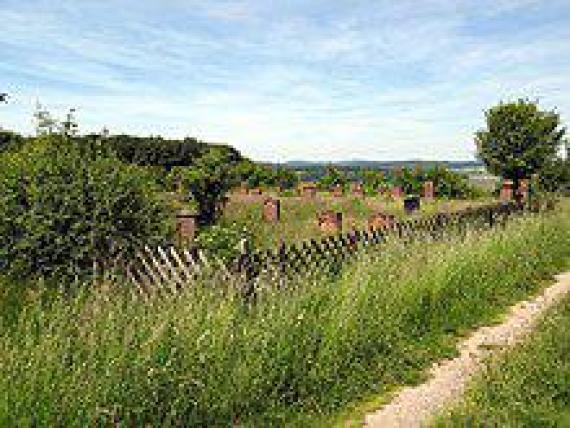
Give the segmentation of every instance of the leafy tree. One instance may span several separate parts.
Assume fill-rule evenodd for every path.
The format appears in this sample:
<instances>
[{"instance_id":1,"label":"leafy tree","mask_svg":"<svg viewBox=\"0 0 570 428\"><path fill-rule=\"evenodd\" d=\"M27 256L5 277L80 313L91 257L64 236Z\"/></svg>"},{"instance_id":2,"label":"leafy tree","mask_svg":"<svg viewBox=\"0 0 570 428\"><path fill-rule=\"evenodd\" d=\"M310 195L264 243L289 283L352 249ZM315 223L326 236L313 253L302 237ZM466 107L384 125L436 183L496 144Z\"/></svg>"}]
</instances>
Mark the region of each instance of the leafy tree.
<instances>
[{"instance_id":1,"label":"leafy tree","mask_svg":"<svg viewBox=\"0 0 570 428\"><path fill-rule=\"evenodd\" d=\"M325 175L321 176L317 183L319 188L327 190L339 185L344 187L348 184L348 179L343 171L338 168L332 166L328 166Z\"/></svg>"},{"instance_id":2,"label":"leafy tree","mask_svg":"<svg viewBox=\"0 0 570 428\"><path fill-rule=\"evenodd\" d=\"M486 122L486 128L478 131L475 138L478 154L491 172L505 178L513 180L515 189L518 189L520 180L530 178L532 174L540 172L543 167L554 159L559 148L563 141L566 129L560 125L560 117L556 112L540 110L537 103L519 98L517 102L501 103L485 112Z\"/></svg>"},{"instance_id":3,"label":"leafy tree","mask_svg":"<svg viewBox=\"0 0 570 428\"><path fill-rule=\"evenodd\" d=\"M199 220L204 224L210 224L214 222L217 217L219 203L229 189L235 185L236 181L235 169L236 163L228 152L222 148L215 147L211 147L206 153L197 159L191 167L174 167L169 175L169 180L172 185L177 187L180 186L190 199L194 201L198 207Z\"/></svg>"},{"instance_id":4,"label":"leafy tree","mask_svg":"<svg viewBox=\"0 0 570 428\"><path fill-rule=\"evenodd\" d=\"M152 180L138 167L121 163L112 152L106 151L97 140L78 142L57 134L39 136L16 152L7 152L2 155L0 174L0 270L17 277L42 277L69 280L90 275L94 266L108 266L115 257L129 258L144 245L153 245L165 242L171 233L171 216L167 208L156 196Z\"/></svg>"}]
</instances>

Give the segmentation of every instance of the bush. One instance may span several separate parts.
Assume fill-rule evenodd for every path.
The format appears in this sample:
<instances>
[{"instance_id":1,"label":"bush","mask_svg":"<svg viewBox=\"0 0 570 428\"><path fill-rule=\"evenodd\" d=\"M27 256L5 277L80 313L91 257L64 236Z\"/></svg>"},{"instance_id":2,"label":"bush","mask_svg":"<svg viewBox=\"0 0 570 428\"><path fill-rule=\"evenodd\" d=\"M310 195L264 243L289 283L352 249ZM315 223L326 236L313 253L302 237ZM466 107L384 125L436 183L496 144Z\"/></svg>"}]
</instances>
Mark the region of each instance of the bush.
<instances>
[{"instance_id":1,"label":"bush","mask_svg":"<svg viewBox=\"0 0 570 428\"><path fill-rule=\"evenodd\" d=\"M238 257L240 253L240 241L245 238L248 242L252 242L252 237L245 227L239 225L235 223L229 226L219 225L213 225L201 231L195 241L196 246L205 251L207 258L216 258L229 264Z\"/></svg>"},{"instance_id":2,"label":"bush","mask_svg":"<svg viewBox=\"0 0 570 428\"><path fill-rule=\"evenodd\" d=\"M167 239L170 232L170 214L164 205L155 197L152 179L138 167L123 164L113 155L100 148L94 139L79 143L60 136L51 135L40 137L26 145L20 152L3 154L0 175L0 234L3 238L0 244L0 268L12 276L74 279L80 278L92 273L94 262L100 265L108 265L114 257L128 257L143 244L154 245Z\"/></svg>"}]
</instances>

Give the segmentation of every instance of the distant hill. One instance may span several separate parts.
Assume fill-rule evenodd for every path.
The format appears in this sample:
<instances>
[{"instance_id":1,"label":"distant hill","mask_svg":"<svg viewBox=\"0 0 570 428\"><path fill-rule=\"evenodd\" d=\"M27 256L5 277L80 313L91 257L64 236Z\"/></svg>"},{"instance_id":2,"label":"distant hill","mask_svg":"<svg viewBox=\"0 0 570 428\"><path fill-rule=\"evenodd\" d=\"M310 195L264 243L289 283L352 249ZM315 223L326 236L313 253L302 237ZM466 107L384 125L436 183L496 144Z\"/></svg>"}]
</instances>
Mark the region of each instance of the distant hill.
<instances>
[{"instance_id":1,"label":"distant hill","mask_svg":"<svg viewBox=\"0 0 570 428\"><path fill-rule=\"evenodd\" d=\"M478 169L484 166L482 162L477 160L471 161L435 161L413 160L390 161L349 160L351 161L327 162L297 161L290 161L285 163L285 166L298 169L308 169L325 167L330 165L342 168L354 169L361 168L384 170L389 170L404 167L413 168L419 165L425 169L438 165L444 165L453 170Z\"/></svg>"}]
</instances>

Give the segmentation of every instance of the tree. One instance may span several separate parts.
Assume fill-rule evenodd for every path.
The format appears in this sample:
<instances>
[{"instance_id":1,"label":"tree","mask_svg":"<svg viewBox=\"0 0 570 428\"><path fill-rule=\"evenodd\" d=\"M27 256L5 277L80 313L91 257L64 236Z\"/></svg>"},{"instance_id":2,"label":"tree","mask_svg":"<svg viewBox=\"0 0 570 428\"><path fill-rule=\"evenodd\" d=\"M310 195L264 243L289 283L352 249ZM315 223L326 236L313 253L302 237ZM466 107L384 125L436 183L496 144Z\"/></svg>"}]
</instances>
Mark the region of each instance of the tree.
<instances>
[{"instance_id":1,"label":"tree","mask_svg":"<svg viewBox=\"0 0 570 428\"><path fill-rule=\"evenodd\" d=\"M180 186L183 191L187 193L188 197L196 203L198 210L199 219L202 224L210 224L215 221L218 213L218 207L219 203L229 189L235 185L236 177L235 172L236 162L230 153L222 147L211 147L209 150L196 160L192 166L188 167L174 167L169 174L169 179L172 185L176 187Z\"/></svg>"},{"instance_id":2,"label":"tree","mask_svg":"<svg viewBox=\"0 0 570 428\"><path fill-rule=\"evenodd\" d=\"M478 131L475 138L479 158L483 161L491 172L513 181L515 190L518 189L520 180L530 178L532 174L539 173L542 168L554 159L559 148L563 142L566 129L560 125L560 116L554 111L546 111L540 110L537 103L522 99L515 102L501 103L485 112L486 122L486 128Z\"/></svg>"},{"instance_id":3,"label":"tree","mask_svg":"<svg viewBox=\"0 0 570 428\"><path fill-rule=\"evenodd\" d=\"M166 204L160 200L152 181L140 167L121 163L112 152L108 151L95 140L78 142L58 134L40 136L24 145L20 151L2 153L0 160L0 256L0 269L13 277L40 277L64 280L88 277L96 267L109 266L115 258L129 259L139 249L146 245L153 246L167 242L172 232L172 217Z\"/></svg>"}]
</instances>

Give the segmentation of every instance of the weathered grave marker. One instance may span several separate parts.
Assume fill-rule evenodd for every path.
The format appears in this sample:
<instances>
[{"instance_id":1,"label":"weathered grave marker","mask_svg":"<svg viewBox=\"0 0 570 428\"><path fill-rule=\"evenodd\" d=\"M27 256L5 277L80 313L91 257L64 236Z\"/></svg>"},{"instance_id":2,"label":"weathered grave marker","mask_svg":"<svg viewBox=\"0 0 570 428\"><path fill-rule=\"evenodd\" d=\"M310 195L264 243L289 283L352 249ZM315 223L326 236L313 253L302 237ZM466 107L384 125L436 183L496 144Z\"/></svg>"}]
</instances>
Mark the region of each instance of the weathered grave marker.
<instances>
[{"instance_id":1,"label":"weathered grave marker","mask_svg":"<svg viewBox=\"0 0 570 428\"><path fill-rule=\"evenodd\" d=\"M263 217L266 222L278 222L280 219L280 200L271 198L267 198L264 202L263 207Z\"/></svg>"},{"instance_id":2,"label":"weathered grave marker","mask_svg":"<svg viewBox=\"0 0 570 428\"><path fill-rule=\"evenodd\" d=\"M319 227L323 233L333 234L342 232L342 213L338 212L336 213L332 211L328 210L317 214L317 219Z\"/></svg>"}]
</instances>

